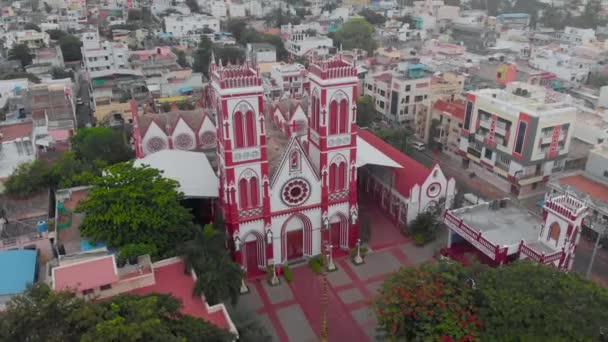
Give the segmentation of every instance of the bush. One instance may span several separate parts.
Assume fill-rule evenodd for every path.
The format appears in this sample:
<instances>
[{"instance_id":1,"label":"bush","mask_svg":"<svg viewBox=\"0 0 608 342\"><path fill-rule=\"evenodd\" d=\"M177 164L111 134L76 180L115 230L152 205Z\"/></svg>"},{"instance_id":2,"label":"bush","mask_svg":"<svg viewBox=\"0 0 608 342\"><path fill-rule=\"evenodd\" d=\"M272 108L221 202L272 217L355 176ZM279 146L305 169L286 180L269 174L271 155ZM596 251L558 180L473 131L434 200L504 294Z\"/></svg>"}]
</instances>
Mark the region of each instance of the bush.
<instances>
[{"instance_id":1,"label":"bush","mask_svg":"<svg viewBox=\"0 0 608 342\"><path fill-rule=\"evenodd\" d=\"M357 247L355 247L351 249L350 254L351 259L353 259L356 257L357 253ZM364 258L368 252L368 248L365 247L361 247L360 250L361 257L363 257Z\"/></svg>"},{"instance_id":2,"label":"bush","mask_svg":"<svg viewBox=\"0 0 608 342\"><path fill-rule=\"evenodd\" d=\"M402 233L407 236L413 236L417 246L422 246L434 240L440 228L440 222L438 218L438 213L435 211L426 211L419 214L411 224L402 226L401 229Z\"/></svg>"},{"instance_id":3,"label":"bush","mask_svg":"<svg viewBox=\"0 0 608 342\"><path fill-rule=\"evenodd\" d=\"M294 276L292 271L287 264L282 267L283 274L285 279L289 284L292 281Z\"/></svg>"},{"instance_id":4,"label":"bush","mask_svg":"<svg viewBox=\"0 0 608 342\"><path fill-rule=\"evenodd\" d=\"M427 242L427 241L424 235L420 234L415 234L414 237L414 242L416 246L424 246Z\"/></svg>"},{"instance_id":5,"label":"bush","mask_svg":"<svg viewBox=\"0 0 608 342\"><path fill-rule=\"evenodd\" d=\"M311 258L309 262L309 265L316 274L318 274L322 273L322 267L321 258L320 256L316 256L312 258Z\"/></svg>"},{"instance_id":6,"label":"bush","mask_svg":"<svg viewBox=\"0 0 608 342\"><path fill-rule=\"evenodd\" d=\"M153 255L157 253L157 249L155 245L151 244L141 243L135 244L129 244L122 247L120 249L119 257L125 260L129 260L130 264L135 264L137 261L137 257L144 255Z\"/></svg>"}]
</instances>

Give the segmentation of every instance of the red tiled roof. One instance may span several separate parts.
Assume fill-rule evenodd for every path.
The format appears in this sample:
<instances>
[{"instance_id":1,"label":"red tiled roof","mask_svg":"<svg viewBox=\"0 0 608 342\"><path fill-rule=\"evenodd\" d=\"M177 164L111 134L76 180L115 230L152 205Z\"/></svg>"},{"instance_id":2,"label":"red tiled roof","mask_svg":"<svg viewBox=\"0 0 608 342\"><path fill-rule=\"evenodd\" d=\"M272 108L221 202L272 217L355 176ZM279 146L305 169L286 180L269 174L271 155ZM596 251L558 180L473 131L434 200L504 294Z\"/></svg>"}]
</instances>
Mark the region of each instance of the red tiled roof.
<instances>
[{"instance_id":1,"label":"red tiled roof","mask_svg":"<svg viewBox=\"0 0 608 342\"><path fill-rule=\"evenodd\" d=\"M559 179L559 182L564 185L568 185L574 187L577 191L581 192L586 193L593 199L608 203L608 186L590 179L582 175L575 175L573 176L569 176Z\"/></svg>"},{"instance_id":2,"label":"red tiled roof","mask_svg":"<svg viewBox=\"0 0 608 342\"><path fill-rule=\"evenodd\" d=\"M99 258L78 262L71 264L63 265L53 269L53 284L54 290L76 289L76 291L81 291L89 289L97 288L103 285L112 284L119 280L114 259L112 255L108 255Z\"/></svg>"},{"instance_id":3,"label":"red tiled roof","mask_svg":"<svg viewBox=\"0 0 608 342\"><path fill-rule=\"evenodd\" d=\"M2 135L2 141L12 141L18 138L26 137L30 137L32 133L33 127L32 122L23 122L25 123L14 124L12 125L0 126L0 132Z\"/></svg>"},{"instance_id":4,"label":"red tiled roof","mask_svg":"<svg viewBox=\"0 0 608 342\"><path fill-rule=\"evenodd\" d=\"M359 129L358 135L368 143L402 166L404 168L393 168L395 189L404 196L409 197L411 188L416 184L421 185L428 177L431 170L405 154L367 130Z\"/></svg>"},{"instance_id":5,"label":"red tiled roof","mask_svg":"<svg viewBox=\"0 0 608 342\"><path fill-rule=\"evenodd\" d=\"M154 285L130 291L129 293L141 295L155 293L171 294L181 300L183 304L182 313L194 316L210 322L224 329L229 329L228 321L223 310L212 312L208 311L206 305L200 297L195 297L191 294L194 283L192 277L188 274L184 274L184 266L181 261L169 265L158 267L154 269L156 283Z\"/></svg>"},{"instance_id":6,"label":"red tiled roof","mask_svg":"<svg viewBox=\"0 0 608 342\"><path fill-rule=\"evenodd\" d=\"M461 121L465 120L464 119L465 109L465 102L450 102L442 100L437 100L433 106L434 110L443 112L448 113L453 117Z\"/></svg>"}]
</instances>

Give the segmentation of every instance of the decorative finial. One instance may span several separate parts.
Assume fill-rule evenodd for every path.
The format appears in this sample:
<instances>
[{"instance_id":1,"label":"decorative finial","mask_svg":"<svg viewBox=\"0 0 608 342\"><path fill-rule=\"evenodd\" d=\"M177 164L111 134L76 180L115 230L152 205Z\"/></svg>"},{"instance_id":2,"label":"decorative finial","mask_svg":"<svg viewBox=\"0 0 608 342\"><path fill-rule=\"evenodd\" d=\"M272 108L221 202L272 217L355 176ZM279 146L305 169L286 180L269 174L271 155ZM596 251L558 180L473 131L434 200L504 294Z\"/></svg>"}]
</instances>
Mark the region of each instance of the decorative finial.
<instances>
[{"instance_id":1,"label":"decorative finial","mask_svg":"<svg viewBox=\"0 0 608 342\"><path fill-rule=\"evenodd\" d=\"M219 58L219 66L222 67L223 67L223 63L221 58Z\"/></svg>"},{"instance_id":2,"label":"decorative finial","mask_svg":"<svg viewBox=\"0 0 608 342\"><path fill-rule=\"evenodd\" d=\"M213 49L211 52L211 64L215 64L215 55Z\"/></svg>"}]
</instances>

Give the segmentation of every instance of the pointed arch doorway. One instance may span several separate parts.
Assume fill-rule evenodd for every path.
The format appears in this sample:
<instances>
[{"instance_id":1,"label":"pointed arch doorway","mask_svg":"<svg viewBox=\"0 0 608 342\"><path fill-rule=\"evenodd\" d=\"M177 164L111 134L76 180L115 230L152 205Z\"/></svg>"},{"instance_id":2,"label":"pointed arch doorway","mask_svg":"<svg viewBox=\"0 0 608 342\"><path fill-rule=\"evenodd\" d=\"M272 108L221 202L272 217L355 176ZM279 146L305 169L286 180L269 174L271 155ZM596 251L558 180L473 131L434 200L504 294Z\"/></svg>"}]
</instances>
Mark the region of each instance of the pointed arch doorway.
<instances>
[{"instance_id":1,"label":"pointed arch doorway","mask_svg":"<svg viewBox=\"0 0 608 342\"><path fill-rule=\"evenodd\" d=\"M281 232L281 254L283 262L287 262L297 260L301 258L305 255L310 255L312 247L312 226L310 220L305 216L301 214L294 214L284 222Z\"/></svg>"},{"instance_id":2,"label":"pointed arch doorway","mask_svg":"<svg viewBox=\"0 0 608 342\"><path fill-rule=\"evenodd\" d=\"M243 266L246 270L247 276L249 278L259 276L264 274L264 268L266 263L265 252L265 245L264 236L258 232L252 231L245 236L243 248Z\"/></svg>"}]
</instances>

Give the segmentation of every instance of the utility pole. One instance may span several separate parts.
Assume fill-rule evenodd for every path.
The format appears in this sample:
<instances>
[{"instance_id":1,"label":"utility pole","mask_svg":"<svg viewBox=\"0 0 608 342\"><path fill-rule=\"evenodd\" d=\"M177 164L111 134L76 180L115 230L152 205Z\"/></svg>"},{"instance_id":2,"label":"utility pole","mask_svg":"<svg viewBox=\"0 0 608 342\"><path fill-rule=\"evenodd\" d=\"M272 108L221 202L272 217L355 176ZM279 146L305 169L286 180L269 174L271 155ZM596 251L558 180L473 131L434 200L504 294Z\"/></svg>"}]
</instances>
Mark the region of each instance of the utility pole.
<instances>
[{"instance_id":1,"label":"utility pole","mask_svg":"<svg viewBox=\"0 0 608 342\"><path fill-rule=\"evenodd\" d=\"M599 248L600 242L601 237L605 234L605 230L600 231L597 232L597 236L592 253L588 268L586 274L586 278L590 279L594 262L598 248ZM593 230L594 226L592 224L591 229Z\"/></svg>"},{"instance_id":2,"label":"utility pole","mask_svg":"<svg viewBox=\"0 0 608 342\"><path fill-rule=\"evenodd\" d=\"M328 304L328 272L327 268L328 266L325 254L326 252L327 241L323 240L323 244L321 252L322 278L322 290L321 315L322 317L320 342L328 342L328 322L327 318Z\"/></svg>"}]
</instances>

